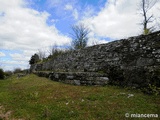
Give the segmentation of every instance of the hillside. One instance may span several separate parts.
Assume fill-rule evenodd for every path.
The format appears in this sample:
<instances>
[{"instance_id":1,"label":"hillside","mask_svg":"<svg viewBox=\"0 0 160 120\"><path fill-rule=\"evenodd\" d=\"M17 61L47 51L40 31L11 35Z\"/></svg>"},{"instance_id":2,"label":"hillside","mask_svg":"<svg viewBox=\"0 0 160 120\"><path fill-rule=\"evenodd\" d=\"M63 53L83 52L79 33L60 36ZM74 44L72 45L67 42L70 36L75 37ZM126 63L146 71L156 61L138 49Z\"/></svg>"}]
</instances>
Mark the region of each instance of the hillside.
<instances>
[{"instance_id":1,"label":"hillside","mask_svg":"<svg viewBox=\"0 0 160 120\"><path fill-rule=\"evenodd\" d=\"M68 120L97 120L126 119L125 115L126 113L133 114L158 114L160 109L160 96L153 96L155 95L149 96L144 94L137 90L130 90L126 88L124 89L114 86L106 86L102 87L98 86L75 86L61 83L52 81L46 78L40 77L36 77L38 76L32 74L18 79L16 75L11 77L6 80L0 81L0 119L4 119L6 118L13 119L30 120L28 119L35 120L61 120L59 119Z\"/></svg>"}]
</instances>

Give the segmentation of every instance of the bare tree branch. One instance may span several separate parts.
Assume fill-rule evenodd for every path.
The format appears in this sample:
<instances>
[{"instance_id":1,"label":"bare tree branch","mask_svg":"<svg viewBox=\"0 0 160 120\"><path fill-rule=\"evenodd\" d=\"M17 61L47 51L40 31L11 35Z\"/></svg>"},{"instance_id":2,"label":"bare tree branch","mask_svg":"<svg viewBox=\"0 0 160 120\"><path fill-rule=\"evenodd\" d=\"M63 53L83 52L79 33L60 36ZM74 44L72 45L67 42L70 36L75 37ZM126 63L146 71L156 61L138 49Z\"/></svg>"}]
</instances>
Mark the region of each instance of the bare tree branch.
<instances>
[{"instance_id":1,"label":"bare tree branch","mask_svg":"<svg viewBox=\"0 0 160 120\"><path fill-rule=\"evenodd\" d=\"M80 49L86 47L88 39L88 35L90 31L84 24L78 24L80 25L76 25L72 26L72 29L73 33L71 34L73 38L72 44L73 42L73 48L76 49Z\"/></svg>"},{"instance_id":2,"label":"bare tree branch","mask_svg":"<svg viewBox=\"0 0 160 120\"><path fill-rule=\"evenodd\" d=\"M40 60L43 60L41 59L45 58L46 55L45 51L43 51L39 49L38 50L38 55Z\"/></svg>"},{"instance_id":3,"label":"bare tree branch","mask_svg":"<svg viewBox=\"0 0 160 120\"><path fill-rule=\"evenodd\" d=\"M152 13L152 15L148 15L148 11L152 8L154 7L157 2L157 0L141 0L139 8L140 8L140 14L142 15L143 19L142 26L143 24L143 31L145 35L148 34L153 30L153 28L154 27L149 28L148 27L148 23L151 23L155 20L151 20L154 18L153 15ZM152 29L151 31L151 28L152 28Z\"/></svg>"}]
</instances>

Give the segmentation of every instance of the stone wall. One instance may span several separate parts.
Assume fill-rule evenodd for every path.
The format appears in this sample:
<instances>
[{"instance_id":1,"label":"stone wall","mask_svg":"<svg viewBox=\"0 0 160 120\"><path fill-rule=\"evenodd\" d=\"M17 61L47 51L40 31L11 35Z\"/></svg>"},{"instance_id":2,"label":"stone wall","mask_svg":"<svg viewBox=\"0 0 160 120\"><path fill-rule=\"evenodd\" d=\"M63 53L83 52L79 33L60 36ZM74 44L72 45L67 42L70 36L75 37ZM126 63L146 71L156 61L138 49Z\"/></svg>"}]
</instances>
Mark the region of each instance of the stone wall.
<instances>
[{"instance_id":1,"label":"stone wall","mask_svg":"<svg viewBox=\"0 0 160 120\"><path fill-rule=\"evenodd\" d=\"M160 31L147 35L142 35L125 39L115 41L105 44L97 45L85 48L86 49L77 50L66 53L61 55L56 58L44 63L40 64L35 64L31 66L31 70L34 71L44 71L63 72L67 73L68 72L90 72L105 73L106 75L109 79L112 84L116 84L133 86L137 86L141 85L141 86L149 84L155 84L156 86L160 86L160 73L159 75L160 69Z\"/></svg>"},{"instance_id":2,"label":"stone wall","mask_svg":"<svg viewBox=\"0 0 160 120\"><path fill-rule=\"evenodd\" d=\"M109 79L108 78L107 76L106 78L107 75L103 73L87 72L54 72L44 71L46 72L42 71L39 71L34 73L41 77L45 77L55 81L62 82L70 84L79 85L100 85L102 86L108 84Z\"/></svg>"}]
</instances>

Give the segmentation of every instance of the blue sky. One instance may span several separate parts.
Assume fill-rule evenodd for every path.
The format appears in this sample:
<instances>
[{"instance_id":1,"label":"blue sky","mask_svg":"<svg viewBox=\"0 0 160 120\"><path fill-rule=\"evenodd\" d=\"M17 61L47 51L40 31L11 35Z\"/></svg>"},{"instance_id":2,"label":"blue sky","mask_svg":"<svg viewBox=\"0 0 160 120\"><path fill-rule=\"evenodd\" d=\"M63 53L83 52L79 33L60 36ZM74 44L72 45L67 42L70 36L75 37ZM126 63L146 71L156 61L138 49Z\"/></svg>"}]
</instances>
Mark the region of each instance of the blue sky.
<instances>
[{"instance_id":1,"label":"blue sky","mask_svg":"<svg viewBox=\"0 0 160 120\"><path fill-rule=\"evenodd\" d=\"M64 34L68 34L68 32L73 24L74 24L79 21L86 12L88 8L88 10L93 9L94 11L95 12L91 13L92 15L98 13L98 10L99 12L101 8L103 8L106 2L106 0L62 0L64 1L60 0L32 0L30 4L29 3L29 7L38 11L42 11L41 12L45 11L49 13L50 15L48 18L47 23L48 25L52 25L55 24L56 28L62 32ZM75 12L75 11L77 11L77 17Z\"/></svg>"},{"instance_id":2,"label":"blue sky","mask_svg":"<svg viewBox=\"0 0 160 120\"><path fill-rule=\"evenodd\" d=\"M107 42L141 34L142 30L142 26L138 23L142 22L142 18L139 13L137 6L140 0L0 0L0 58L0 67L6 70L13 70L16 68L20 68L24 69L29 68L28 62L33 54L39 51L45 51L47 56L49 50L53 45L57 45L62 47L69 46L71 43L72 39L70 35L71 31L71 26L75 24L82 23L86 25L91 31L89 37L88 46L96 44L107 43ZM155 18L154 22L149 25L157 25L156 30L159 30L160 20L159 10L160 2L159 0L157 3L148 14L154 14Z\"/></svg>"}]
</instances>

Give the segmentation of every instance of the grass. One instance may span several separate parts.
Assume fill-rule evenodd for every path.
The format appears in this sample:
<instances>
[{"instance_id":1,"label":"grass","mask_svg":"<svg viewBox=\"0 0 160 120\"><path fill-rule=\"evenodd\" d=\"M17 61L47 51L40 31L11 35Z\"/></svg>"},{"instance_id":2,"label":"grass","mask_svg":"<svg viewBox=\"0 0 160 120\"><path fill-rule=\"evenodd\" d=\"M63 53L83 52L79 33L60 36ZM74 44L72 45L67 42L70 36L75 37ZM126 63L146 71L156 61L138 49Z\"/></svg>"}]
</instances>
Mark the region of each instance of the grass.
<instances>
[{"instance_id":1,"label":"grass","mask_svg":"<svg viewBox=\"0 0 160 120\"><path fill-rule=\"evenodd\" d=\"M17 80L16 75L11 77L6 80L0 81L0 119L2 119L2 115L6 115L8 112L12 113L7 116L9 119L13 119L38 120L111 120L128 119L125 117L125 113L134 114L138 113L139 114L159 114L160 106L160 96L151 96L145 95L139 91L134 90L130 90L114 86L107 86L103 87L93 86L76 86L55 82L32 74L18 79ZM150 119L155 119L154 117Z\"/></svg>"}]
</instances>

